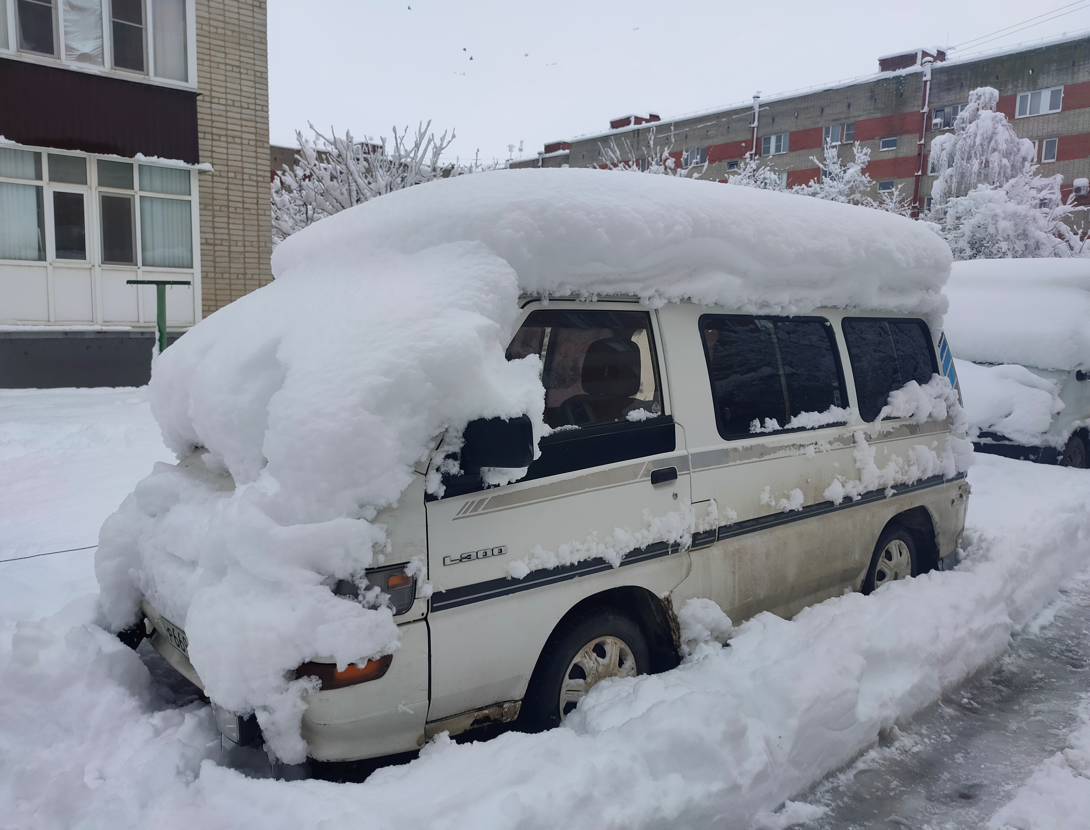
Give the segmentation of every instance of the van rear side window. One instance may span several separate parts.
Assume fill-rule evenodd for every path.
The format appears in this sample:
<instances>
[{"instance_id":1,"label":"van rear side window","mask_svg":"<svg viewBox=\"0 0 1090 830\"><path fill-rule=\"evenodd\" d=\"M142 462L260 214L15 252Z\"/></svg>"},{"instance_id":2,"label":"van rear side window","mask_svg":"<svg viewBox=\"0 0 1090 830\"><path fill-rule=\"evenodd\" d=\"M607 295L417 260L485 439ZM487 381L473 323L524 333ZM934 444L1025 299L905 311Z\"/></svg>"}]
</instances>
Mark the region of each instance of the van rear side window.
<instances>
[{"instance_id":1,"label":"van rear side window","mask_svg":"<svg viewBox=\"0 0 1090 830\"><path fill-rule=\"evenodd\" d=\"M872 318L844 318L842 325L853 373L861 418L867 421L873 421L888 402L889 394L912 380L925 385L937 371L930 331L922 320L884 320Z\"/></svg>"},{"instance_id":2,"label":"van rear side window","mask_svg":"<svg viewBox=\"0 0 1090 830\"><path fill-rule=\"evenodd\" d=\"M784 431L793 417L805 412L821 413L847 404L832 326L824 319L758 317L737 315L703 315L699 320L711 382L718 429L723 438L734 439L761 433Z\"/></svg>"}]
</instances>

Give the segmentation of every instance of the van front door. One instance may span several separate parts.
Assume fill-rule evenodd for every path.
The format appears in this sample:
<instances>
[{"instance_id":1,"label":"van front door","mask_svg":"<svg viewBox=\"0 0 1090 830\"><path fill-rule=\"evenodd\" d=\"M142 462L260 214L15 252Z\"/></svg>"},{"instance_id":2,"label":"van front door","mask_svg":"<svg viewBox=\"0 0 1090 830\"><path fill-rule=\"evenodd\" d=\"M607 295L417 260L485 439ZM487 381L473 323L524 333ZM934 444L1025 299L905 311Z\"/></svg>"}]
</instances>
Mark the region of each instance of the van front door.
<instances>
[{"instance_id":1,"label":"van front door","mask_svg":"<svg viewBox=\"0 0 1090 830\"><path fill-rule=\"evenodd\" d=\"M546 422L553 432L540 442L541 454L521 481L487 489L478 477L447 477L443 496L427 500L429 573L433 588L429 618L432 664L430 721L457 732L469 726L456 716L506 719L515 713L542 648L557 622L580 600L600 590L650 580L664 592L680 582L687 570L687 557L672 543L690 493L684 441L669 412L657 347L654 314L627 303L531 305L508 351L508 359L541 355ZM498 703L497 712L480 714L479 709Z\"/></svg>"}]
</instances>

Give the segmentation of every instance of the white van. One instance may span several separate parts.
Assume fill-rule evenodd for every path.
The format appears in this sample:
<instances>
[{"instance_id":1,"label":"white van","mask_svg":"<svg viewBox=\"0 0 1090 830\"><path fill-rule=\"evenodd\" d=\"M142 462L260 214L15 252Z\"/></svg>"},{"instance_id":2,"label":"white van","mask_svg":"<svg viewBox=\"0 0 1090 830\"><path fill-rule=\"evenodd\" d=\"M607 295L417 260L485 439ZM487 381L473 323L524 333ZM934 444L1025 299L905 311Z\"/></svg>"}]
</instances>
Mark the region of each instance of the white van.
<instances>
[{"instance_id":1,"label":"white van","mask_svg":"<svg viewBox=\"0 0 1090 830\"><path fill-rule=\"evenodd\" d=\"M1031 259L977 260L954 263L946 290L951 302L944 328L958 350L958 374L967 397L966 411L970 435L978 451L1041 462L1083 468L1090 467L1090 271L1090 260L1076 259Z\"/></svg>"},{"instance_id":2,"label":"white van","mask_svg":"<svg viewBox=\"0 0 1090 830\"><path fill-rule=\"evenodd\" d=\"M951 563L962 533L969 492L948 354L930 312L905 313L906 304L935 308L950 256L924 228L888 214L741 188L590 171L518 171L429 185L374 202L314 226L314 249L286 248L305 263L362 234L352 222L376 222L387 239L393 211L412 217L411 245L427 251L453 237L458 255L504 257L524 289L508 325L475 329L505 332L496 361L536 371L534 408L523 416L478 418L431 444L460 448L453 457L437 451L411 468L397 504L346 523L330 509L324 532L381 527L387 544L360 579L313 577L305 590L382 603L396 624L397 650L346 664L312 651L275 692L288 695L294 678L310 678L300 730L307 757L332 762L417 750L432 736L517 720L529 729L559 725L600 680L668 670L680 661L679 611L691 598L711 599L737 624L765 610L788 618L807 605L850 591L867 591ZM275 618L242 611L253 587L273 578L252 555L223 564L242 532L189 571L182 565L234 511L284 491L240 462L246 411L197 417L231 392L179 395L206 364L221 379L234 355L247 373L244 403L264 393L271 411L291 384L264 367L289 365L301 348L251 342L281 323L270 313L245 336L238 334L247 305L220 311L165 352L151 387L165 435L179 430L190 447L209 437L176 468L160 468L104 531L98 573L119 607L141 594L141 629L167 661L200 687L201 660L221 677L248 677L262 669L258 659L224 659L214 648L239 627L213 629L185 602L220 570L233 580L244 566L254 569L217 595L239 602L236 610L203 599L198 613L229 620L232 609L266 650ZM256 721L229 694L210 690L221 729L232 741L257 741ZM253 465L273 465L284 451L268 437L286 417L252 406L260 450ZM635 256L646 270L648 291L603 292L603 272L635 273ZM569 285L590 286L575 299L527 289L553 266ZM363 451L338 439L327 457L335 459L308 487L323 485ZM710 284L753 288L743 305L705 304ZM275 285L256 293L251 307L294 289L285 253ZM746 217L791 229L791 245L749 233ZM309 433L304 458L318 457L327 433L339 428L323 401L324 428ZM755 309L751 296L775 290L790 300ZM408 367L415 390L425 389L420 358ZM621 226L642 209L648 220L638 234ZM297 504L280 501L274 538ZM815 287L835 303L802 305ZM238 335L214 362L215 326L220 340ZM728 271L745 254L746 269L716 277L715 261ZM658 285L678 286L679 297L650 296ZM432 327L420 326L410 342L431 336ZM426 359L459 360L427 348ZM434 216L458 216L447 231ZM156 544L170 552L157 560L148 553ZM349 361L339 339L335 359Z\"/></svg>"}]
</instances>

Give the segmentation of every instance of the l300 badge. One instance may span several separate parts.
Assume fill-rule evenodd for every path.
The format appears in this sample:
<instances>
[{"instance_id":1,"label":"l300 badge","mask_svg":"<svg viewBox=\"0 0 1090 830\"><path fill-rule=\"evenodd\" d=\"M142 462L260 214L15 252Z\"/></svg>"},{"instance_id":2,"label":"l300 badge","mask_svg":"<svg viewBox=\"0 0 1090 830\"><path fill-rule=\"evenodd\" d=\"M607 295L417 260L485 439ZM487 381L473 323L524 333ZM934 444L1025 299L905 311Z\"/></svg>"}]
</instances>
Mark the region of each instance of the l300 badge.
<instances>
[{"instance_id":1,"label":"l300 badge","mask_svg":"<svg viewBox=\"0 0 1090 830\"><path fill-rule=\"evenodd\" d=\"M501 555L507 554L507 546L499 546L488 549L483 549L464 553L458 556L445 556L443 560L443 566L458 564Z\"/></svg>"}]
</instances>

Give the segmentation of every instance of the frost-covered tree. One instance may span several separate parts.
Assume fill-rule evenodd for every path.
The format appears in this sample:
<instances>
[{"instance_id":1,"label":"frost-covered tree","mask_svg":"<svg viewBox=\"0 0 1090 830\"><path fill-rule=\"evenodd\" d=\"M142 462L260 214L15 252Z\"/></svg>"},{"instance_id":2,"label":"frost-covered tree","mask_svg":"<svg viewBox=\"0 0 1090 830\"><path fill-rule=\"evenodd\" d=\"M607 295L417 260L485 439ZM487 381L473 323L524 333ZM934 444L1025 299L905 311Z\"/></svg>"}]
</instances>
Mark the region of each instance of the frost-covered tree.
<instances>
[{"instance_id":1,"label":"frost-covered tree","mask_svg":"<svg viewBox=\"0 0 1090 830\"><path fill-rule=\"evenodd\" d=\"M956 260L1085 256L1090 253L1084 241L1064 220L1078 209L1063 201L1060 192L1061 176L1045 177L1020 175L1001 186L980 185L963 196L948 199L940 215L939 231L950 246Z\"/></svg>"},{"instance_id":2,"label":"frost-covered tree","mask_svg":"<svg viewBox=\"0 0 1090 830\"><path fill-rule=\"evenodd\" d=\"M655 128L651 127L644 131L644 139L633 144L626 136L618 146L616 138L611 138L608 145L598 144L605 169L626 172L638 172L685 177L699 175L707 167L707 163L679 167L672 153L673 144L672 137L662 144L657 145Z\"/></svg>"},{"instance_id":3,"label":"frost-covered tree","mask_svg":"<svg viewBox=\"0 0 1090 830\"><path fill-rule=\"evenodd\" d=\"M748 153L740 162L737 172L730 176L727 180L729 184L737 185L759 189L779 191L785 191L785 182L779 173L774 170L767 164L762 164L757 158Z\"/></svg>"},{"instance_id":4,"label":"frost-covered tree","mask_svg":"<svg viewBox=\"0 0 1090 830\"><path fill-rule=\"evenodd\" d=\"M878 193L878 198L873 197L874 182L866 171L870 158L870 150L854 143L852 160L841 160L838 146L830 144L825 145L822 159L810 157L820 170L819 176L807 184L791 187L791 192L830 201L869 207L907 216L912 212L908 200L901 197L899 188Z\"/></svg>"},{"instance_id":5,"label":"frost-covered tree","mask_svg":"<svg viewBox=\"0 0 1090 830\"><path fill-rule=\"evenodd\" d=\"M953 132L936 137L931 143L931 167L939 173L932 189L933 208L941 208L947 200L965 195L979 186L1001 187L1016 177L1031 174L1035 164L1035 152L1032 141L1018 137L1004 114L996 111L998 92L989 86L970 91L968 105L958 114Z\"/></svg>"},{"instance_id":6,"label":"frost-covered tree","mask_svg":"<svg viewBox=\"0 0 1090 830\"><path fill-rule=\"evenodd\" d=\"M826 142L822 159L810 157L820 170L819 176L806 184L793 187L792 192L825 200L858 205L869 205L873 200L870 195L874 183L865 171L870 159L870 149L861 147L857 142L853 146L853 158L849 161L845 161L840 158L838 146Z\"/></svg>"},{"instance_id":7,"label":"frost-covered tree","mask_svg":"<svg viewBox=\"0 0 1090 830\"><path fill-rule=\"evenodd\" d=\"M435 179L472 171L476 166L464 167L457 164L441 164L440 157L456 137L453 130L438 137L430 132L431 121L418 126L415 136L410 135L407 127L399 133L394 127L392 141L387 139L356 141L350 131L342 138L332 131L329 138L310 125L314 138L306 138L297 130L299 148L293 168L285 167L272 181L272 211L274 242L278 242L314 222L381 195Z\"/></svg>"},{"instance_id":8,"label":"frost-covered tree","mask_svg":"<svg viewBox=\"0 0 1090 830\"><path fill-rule=\"evenodd\" d=\"M956 259L1027 257L1063 257L1090 253L1070 224L1072 216L1083 209L1060 197L1061 176L1044 177L1037 175L1036 153L1031 141L1017 137L1005 114L996 111L998 92L988 86L971 91L968 105L958 115L953 132L934 138L931 148L931 165L938 174L932 193L932 208L927 218L950 245Z\"/></svg>"}]
</instances>

